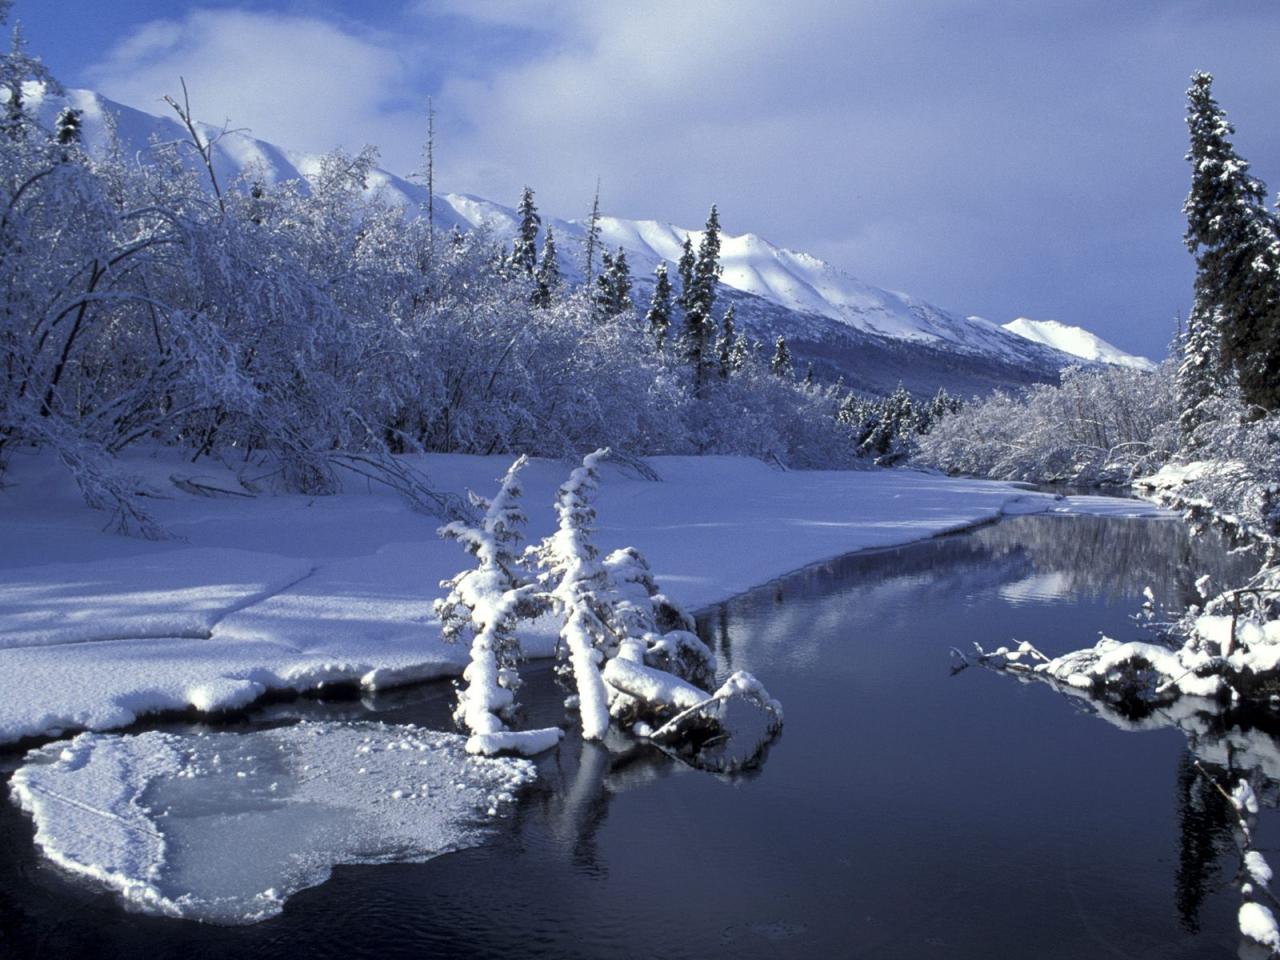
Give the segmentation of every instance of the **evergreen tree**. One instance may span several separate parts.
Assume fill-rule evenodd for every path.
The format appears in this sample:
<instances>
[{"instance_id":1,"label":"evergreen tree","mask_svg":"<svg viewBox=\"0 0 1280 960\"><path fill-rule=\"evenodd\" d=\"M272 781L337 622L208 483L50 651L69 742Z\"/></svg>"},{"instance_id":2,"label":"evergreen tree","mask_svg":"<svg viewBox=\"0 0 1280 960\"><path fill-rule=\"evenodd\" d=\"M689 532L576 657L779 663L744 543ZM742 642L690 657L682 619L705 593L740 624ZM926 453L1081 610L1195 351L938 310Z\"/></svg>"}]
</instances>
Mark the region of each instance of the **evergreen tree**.
<instances>
[{"instance_id":1,"label":"evergreen tree","mask_svg":"<svg viewBox=\"0 0 1280 960\"><path fill-rule=\"evenodd\" d=\"M719 263L720 241L720 227L717 208L713 203L707 220L696 260L691 269L689 285L681 291L685 310L685 330L687 359L694 372L695 393L701 396L711 358L714 330L712 314L721 267ZM685 256L681 256L682 283L685 279Z\"/></svg>"},{"instance_id":2,"label":"evergreen tree","mask_svg":"<svg viewBox=\"0 0 1280 960\"><path fill-rule=\"evenodd\" d=\"M534 190L525 186L517 211L520 221L517 235L514 241L512 255L512 266L529 277L533 276L537 260L537 252L536 243L541 221L534 202Z\"/></svg>"},{"instance_id":3,"label":"evergreen tree","mask_svg":"<svg viewBox=\"0 0 1280 960\"><path fill-rule=\"evenodd\" d=\"M734 339L733 345L730 356L730 366L731 372L738 372L745 368L753 352L753 345L744 334L739 333Z\"/></svg>"},{"instance_id":4,"label":"evergreen tree","mask_svg":"<svg viewBox=\"0 0 1280 960\"><path fill-rule=\"evenodd\" d=\"M19 24L15 23L12 32L10 53L0 58L0 90L7 91L5 128L13 139L21 137L23 131L32 121L25 115L24 83L33 81L44 85L47 94L58 94L63 91L48 69L39 58L30 56L26 51L26 43ZM0 24L7 18L7 7L0 7Z\"/></svg>"},{"instance_id":5,"label":"evergreen tree","mask_svg":"<svg viewBox=\"0 0 1280 960\"><path fill-rule=\"evenodd\" d=\"M536 286L533 295L533 304L544 308L550 305L561 282L561 277L552 229L549 224L545 232L541 256L535 275Z\"/></svg>"},{"instance_id":6,"label":"evergreen tree","mask_svg":"<svg viewBox=\"0 0 1280 960\"><path fill-rule=\"evenodd\" d=\"M847 426L859 426L863 420L863 406L855 394L849 392L839 406L836 415L837 422Z\"/></svg>"},{"instance_id":7,"label":"evergreen tree","mask_svg":"<svg viewBox=\"0 0 1280 960\"><path fill-rule=\"evenodd\" d=\"M813 387L815 383L814 370L813 362L808 362L806 369L806 373L803 382L806 387Z\"/></svg>"},{"instance_id":8,"label":"evergreen tree","mask_svg":"<svg viewBox=\"0 0 1280 960\"><path fill-rule=\"evenodd\" d=\"M583 240L585 259L584 277L588 290L594 277L595 251L600 239L600 230L599 223L600 217L599 202L600 182L598 178L591 212Z\"/></svg>"},{"instance_id":9,"label":"evergreen tree","mask_svg":"<svg viewBox=\"0 0 1280 960\"><path fill-rule=\"evenodd\" d=\"M1179 413L1179 431L1181 446L1188 451L1198 448L1197 431L1212 416L1207 403L1222 393L1225 386L1220 346L1221 342L1220 319L1216 310L1202 311L1197 304L1189 316L1185 335L1180 338L1182 347L1175 379Z\"/></svg>"},{"instance_id":10,"label":"evergreen tree","mask_svg":"<svg viewBox=\"0 0 1280 960\"><path fill-rule=\"evenodd\" d=\"M671 322L672 300L672 290L668 275L666 262L660 262L655 270L655 284L654 291L645 320L659 350L663 349Z\"/></svg>"},{"instance_id":11,"label":"evergreen tree","mask_svg":"<svg viewBox=\"0 0 1280 960\"><path fill-rule=\"evenodd\" d=\"M736 345L736 335L734 315L734 307L731 303L723 317L721 334L718 343L719 365L719 374L722 379L727 379L734 370L734 349Z\"/></svg>"},{"instance_id":12,"label":"evergreen tree","mask_svg":"<svg viewBox=\"0 0 1280 960\"><path fill-rule=\"evenodd\" d=\"M928 408L924 429L927 429L947 415L958 411L962 405L959 399L950 395L943 387L939 387Z\"/></svg>"},{"instance_id":13,"label":"evergreen tree","mask_svg":"<svg viewBox=\"0 0 1280 960\"><path fill-rule=\"evenodd\" d=\"M780 334L776 340L774 354L770 362L770 369L776 375L782 377L792 377L794 372L789 348L784 337Z\"/></svg>"},{"instance_id":14,"label":"evergreen tree","mask_svg":"<svg viewBox=\"0 0 1280 960\"><path fill-rule=\"evenodd\" d=\"M58 144L64 146L71 146L80 142L82 133L81 124L82 111L67 106L60 111L55 122L55 137Z\"/></svg>"},{"instance_id":15,"label":"evergreen tree","mask_svg":"<svg viewBox=\"0 0 1280 960\"><path fill-rule=\"evenodd\" d=\"M687 315L690 309L694 292L694 271L696 264L696 259L692 245L691 237L687 234L683 244L681 256L677 265L677 271L681 286L678 304L683 314Z\"/></svg>"},{"instance_id":16,"label":"evergreen tree","mask_svg":"<svg viewBox=\"0 0 1280 960\"><path fill-rule=\"evenodd\" d=\"M629 265L626 258L624 249L620 246L614 256L612 275L613 303L616 315L634 307L631 297L632 282Z\"/></svg>"},{"instance_id":17,"label":"evergreen tree","mask_svg":"<svg viewBox=\"0 0 1280 960\"><path fill-rule=\"evenodd\" d=\"M1212 76L1206 72L1194 73L1188 93L1189 160L1193 172L1190 192L1183 207L1189 221L1184 241L1197 259L1195 306L1205 336L1215 319L1219 326L1221 363L1235 371L1245 402L1267 409L1280 409L1280 241L1276 218L1265 206L1266 187L1249 174L1249 165L1237 154L1230 138L1235 131L1212 95ZM1195 362L1196 369L1212 357L1199 356Z\"/></svg>"},{"instance_id":18,"label":"evergreen tree","mask_svg":"<svg viewBox=\"0 0 1280 960\"><path fill-rule=\"evenodd\" d=\"M598 315L606 319L614 317L634 306L629 296L632 285L629 268L623 248L619 247L615 255L605 252L602 256L603 265L601 273L596 279L595 303Z\"/></svg>"}]
</instances>

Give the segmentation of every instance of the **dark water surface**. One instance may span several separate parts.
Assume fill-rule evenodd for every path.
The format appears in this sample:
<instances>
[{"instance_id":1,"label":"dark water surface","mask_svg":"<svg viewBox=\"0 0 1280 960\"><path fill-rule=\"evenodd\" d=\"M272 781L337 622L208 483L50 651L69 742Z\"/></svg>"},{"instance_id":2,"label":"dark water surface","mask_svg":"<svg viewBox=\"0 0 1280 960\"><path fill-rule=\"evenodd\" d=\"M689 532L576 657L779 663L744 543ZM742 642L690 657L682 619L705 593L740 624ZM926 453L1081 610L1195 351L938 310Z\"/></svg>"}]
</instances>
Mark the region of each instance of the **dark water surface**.
<instances>
[{"instance_id":1,"label":"dark water surface","mask_svg":"<svg viewBox=\"0 0 1280 960\"><path fill-rule=\"evenodd\" d=\"M1158 715L1142 733L1119 728L1048 689L972 667L952 677L948 650L1027 639L1050 655L1092 643L1100 631L1122 640L1141 635L1131 619L1148 584L1165 605L1187 603L1196 576L1209 570L1222 584L1245 573L1250 563L1173 521L1027 517L908 547L851 557L800 572L705 613L700 624L723 670L752 669L786 708L786 727L757 769L731 779L697 771L622 739L603 746L572 739L539 761L541 780L487 845L420 864L339 867L330 882L292 897L282 916L250 927L225 928L131 914L113 896L58 872L33 851L31 822L11 803L0 804L0 955L21 957L236 958L271 957L961 957L1230 957L1236 955L1236 855L1220 804L1195 777L1192 746L1208 761L1237 740L1237 753L1280 756L1280 745L1264 733L1224 727L1192 739ZM452 693L443 683L358 700L265 707L245 723L281 722L297 717L368 717L446 726ZM561 697L545 665L528 670L531 726L562 720ZM1259 835L1264 854L1280 834L1266 811ZM21 758L0 754L6 777Z\"/></svg>"}]
</instances>

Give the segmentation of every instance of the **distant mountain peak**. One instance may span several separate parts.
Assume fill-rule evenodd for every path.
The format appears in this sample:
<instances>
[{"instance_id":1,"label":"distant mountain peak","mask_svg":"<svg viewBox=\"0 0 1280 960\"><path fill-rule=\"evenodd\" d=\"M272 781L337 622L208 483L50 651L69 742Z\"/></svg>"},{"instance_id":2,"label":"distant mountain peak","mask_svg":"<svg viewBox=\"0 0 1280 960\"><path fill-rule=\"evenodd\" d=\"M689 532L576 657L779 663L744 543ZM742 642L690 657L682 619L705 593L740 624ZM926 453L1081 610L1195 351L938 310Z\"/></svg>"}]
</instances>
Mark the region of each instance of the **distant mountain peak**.
<instances>
[{"instance_id":1,"label":"distant mountain peak","mask_svg":"<svg viewBox=\"0 0 1280 960\"><path fill-rule=\"evenodd\" d=\"M1085 329L1053 320L1036 320L1020 317L1002 326L1005 330L1032 341L1046 345L1090 362L1123 366L1144 370L1153 370L1157 365L1148 358L1127 353Z\"/></svg>"},{"instance_id":2,"label":"distant mountain peak","mask_svg":"<svg viewBox=\"0 0 1280 960\"><path fill-rule=\"evenodd\" d=\"M755 233L721 233L722 303L737 303L740 330L768 345L778 335L786 336L799 360L814 361L826 377L844 376L848 385L867 392L888 392L900 381L917 393L932 393L940 384L962 394L1056 378L1058 370L1080 359L1143 366L1150 362L1127 355L1077 327L1078 336L1037 336L939 308L913 296L872 286L811 254L780 247ZM129 108L88 90L71 90L64 96L29 95L28 104L49 125L65 102L84 111L84 144L91 152L109 149L113 129L124 152L144 157L153 143L186 139L187 134L173 116ZM704 232L650 219L636 220L607 216L600 218L600 250L624 249L637 284L636 301L641 310L655 267L663 260L674 266L687 235L696 247ZM217 140L212 161L220 182L227 185L246 175L267 185L298 179L305 190L318 171L321 157L293 152L233 130ZM433 217L439 230L485 228L499 243L511 240L519 221L513 208L469 193L436 194ZM429 198L424 186L377 168L369 176L368 193L410 212L424 211ZM569 283L582 282L581 241L586 233L582 221L555 219L544 212L544 221L558 236L562 273ZM198 128L212 139L222 128L201 123Z\"/></svg>"}]
</instances>

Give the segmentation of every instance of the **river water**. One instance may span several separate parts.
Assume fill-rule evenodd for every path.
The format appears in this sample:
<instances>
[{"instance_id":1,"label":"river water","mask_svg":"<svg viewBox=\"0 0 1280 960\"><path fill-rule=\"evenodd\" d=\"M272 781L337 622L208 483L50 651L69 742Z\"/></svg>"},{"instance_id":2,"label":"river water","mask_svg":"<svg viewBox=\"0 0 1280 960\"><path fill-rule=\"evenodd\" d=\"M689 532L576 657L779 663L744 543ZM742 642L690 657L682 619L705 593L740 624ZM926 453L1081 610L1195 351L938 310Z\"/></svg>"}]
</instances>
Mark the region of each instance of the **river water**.
<instances>
[{"instance_id":1,"label":"river water","mask_svg":"<svg viewBox=\"0 0 1280 960\"><path fill-rule=\"evenodd\" d=\"M1211 536L1191 537L1179 521L1027 516L902 548L852 556L804 570L703 613L699 623L722 668L755 671L786 708L786 728L753 769L730 777L699 771L625 739L588 745L573 737L539 761L540 779L485 845L422 863L338 867L330 881L292 897L281 916L247 927L220 927L130 913L113 895L59 872L34 851L31 822L14 804L0 804L0 957L255 957L1008 957L1228 957L1236 955L1237 857L1223 808L1191 763L1268 764L1280 741L1232 718L1201 717L1192 739L1169 718L1104 716L1047 688L974 667L952 674L950 650L1028 640L1050 655L1093 643L1100 632L1122 640L1143 636L1132 618L1148 585L1160 604L1175 608L1193 599L1194 579L1208 571L1222 584L1245 576L1252 563ZM317 718L372 718L447 728L450 685L430 684L361 700L302 701L265 707L223 730ZM563 722L562 697L546 664L527 670L530 726ZM1265 810L1258 837L1264 853L1280 838L1272 812ZM6 778L22 757L0 754ZM193 730L200 726L167 721L163 730Z\"/></svg>"}]
</instances>

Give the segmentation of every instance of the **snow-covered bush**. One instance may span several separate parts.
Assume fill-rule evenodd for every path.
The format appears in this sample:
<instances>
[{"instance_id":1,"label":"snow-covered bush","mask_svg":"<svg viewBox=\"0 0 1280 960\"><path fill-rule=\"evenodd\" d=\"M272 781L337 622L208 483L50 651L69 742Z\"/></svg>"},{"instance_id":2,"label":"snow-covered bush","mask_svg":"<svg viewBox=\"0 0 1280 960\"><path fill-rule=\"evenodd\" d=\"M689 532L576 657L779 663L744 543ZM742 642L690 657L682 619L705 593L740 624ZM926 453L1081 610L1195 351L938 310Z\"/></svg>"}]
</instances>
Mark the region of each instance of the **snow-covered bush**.
<instances>
[{"instance_id":1,"label":"snow-covered bush","mask_svg":"<svg viewBox=\"0 0 1280 960\"><path fill-rule=\"evenodd\" d=\"M532 618L545 610L545 602L532 579L525 574L516 550L526 518L519 504L521 493L519 474L527 462L523 456L514 462L501 481L499 492L491 502L473 493L472 504L485 512L479 526L457 520L440 529L441 536L460 542L477 561L477 566L441 583L450 592L434 604L442 625L442 637L448 642L470 641L470 662L464 671L454 715L456 722L470 733L468 752L490 754L502 749L535 752L559 741L558 731L541 730L506 733L509 721L515 718L517 707L515 695L520 686L518 667L521 653L516 631L519 620Z\"/></svg>"},{"instance_id":2,"label":"snow-covered bush","mask_svg":"<svg viewBox=\"0 0 1280 960\"><path fill-rule=\"evenodd\" d=\"M1228 525L1247 537L1264 538L1280 536L1280 414L1249 410L1239 400L1236 391L1228 389L1198 405L1199 421L1187 448L1179 458L1151 476L1141 479L1138 486L1152 497L1179 509L1189 510L1203 518Z\"/></svg>"},{"instance_id":3,"label":"snow-covered bush","mask_svg":"<svg viewBox=\"0 0 1280 960\"><path fill-rule=\"evenodd\" d=\"M1022 481L1094 483L1122 483L1156 470L1171 459L1178 448L1177 410L1171 370L1167 366L1151 372L1111 366L1099 368L1074 367L1063 371L1060 385L1037 384L1018 397L1001 390L942 417L919 441L914 462L953 473Z\"/></svg>"},{"instance_id":4,"label":"snow-covered bush","mask_svg":"<svg viewBox=\"0 0 1280 960\"><path fill-rule=\"evenodd\" d=\"M762 737L770 737L781 725L781 710L755 678L740 672L713 694L708 691L716 669L713 655L691 629L691 619L660 591L644 558L633 548L618 549L602 560L592 541L600 464L610 455L606 448L587 455L557 492L557 531L530 551L541 571L539 580L562 623L562 675L577 691L567 702L578 709L585 739L603 739L613 719L637 735L648 736L662 727L664 740L681 740L711 724L723 729L727 718L722 705L732 700L768 714Z\"/></svg>"}]
</instances>

